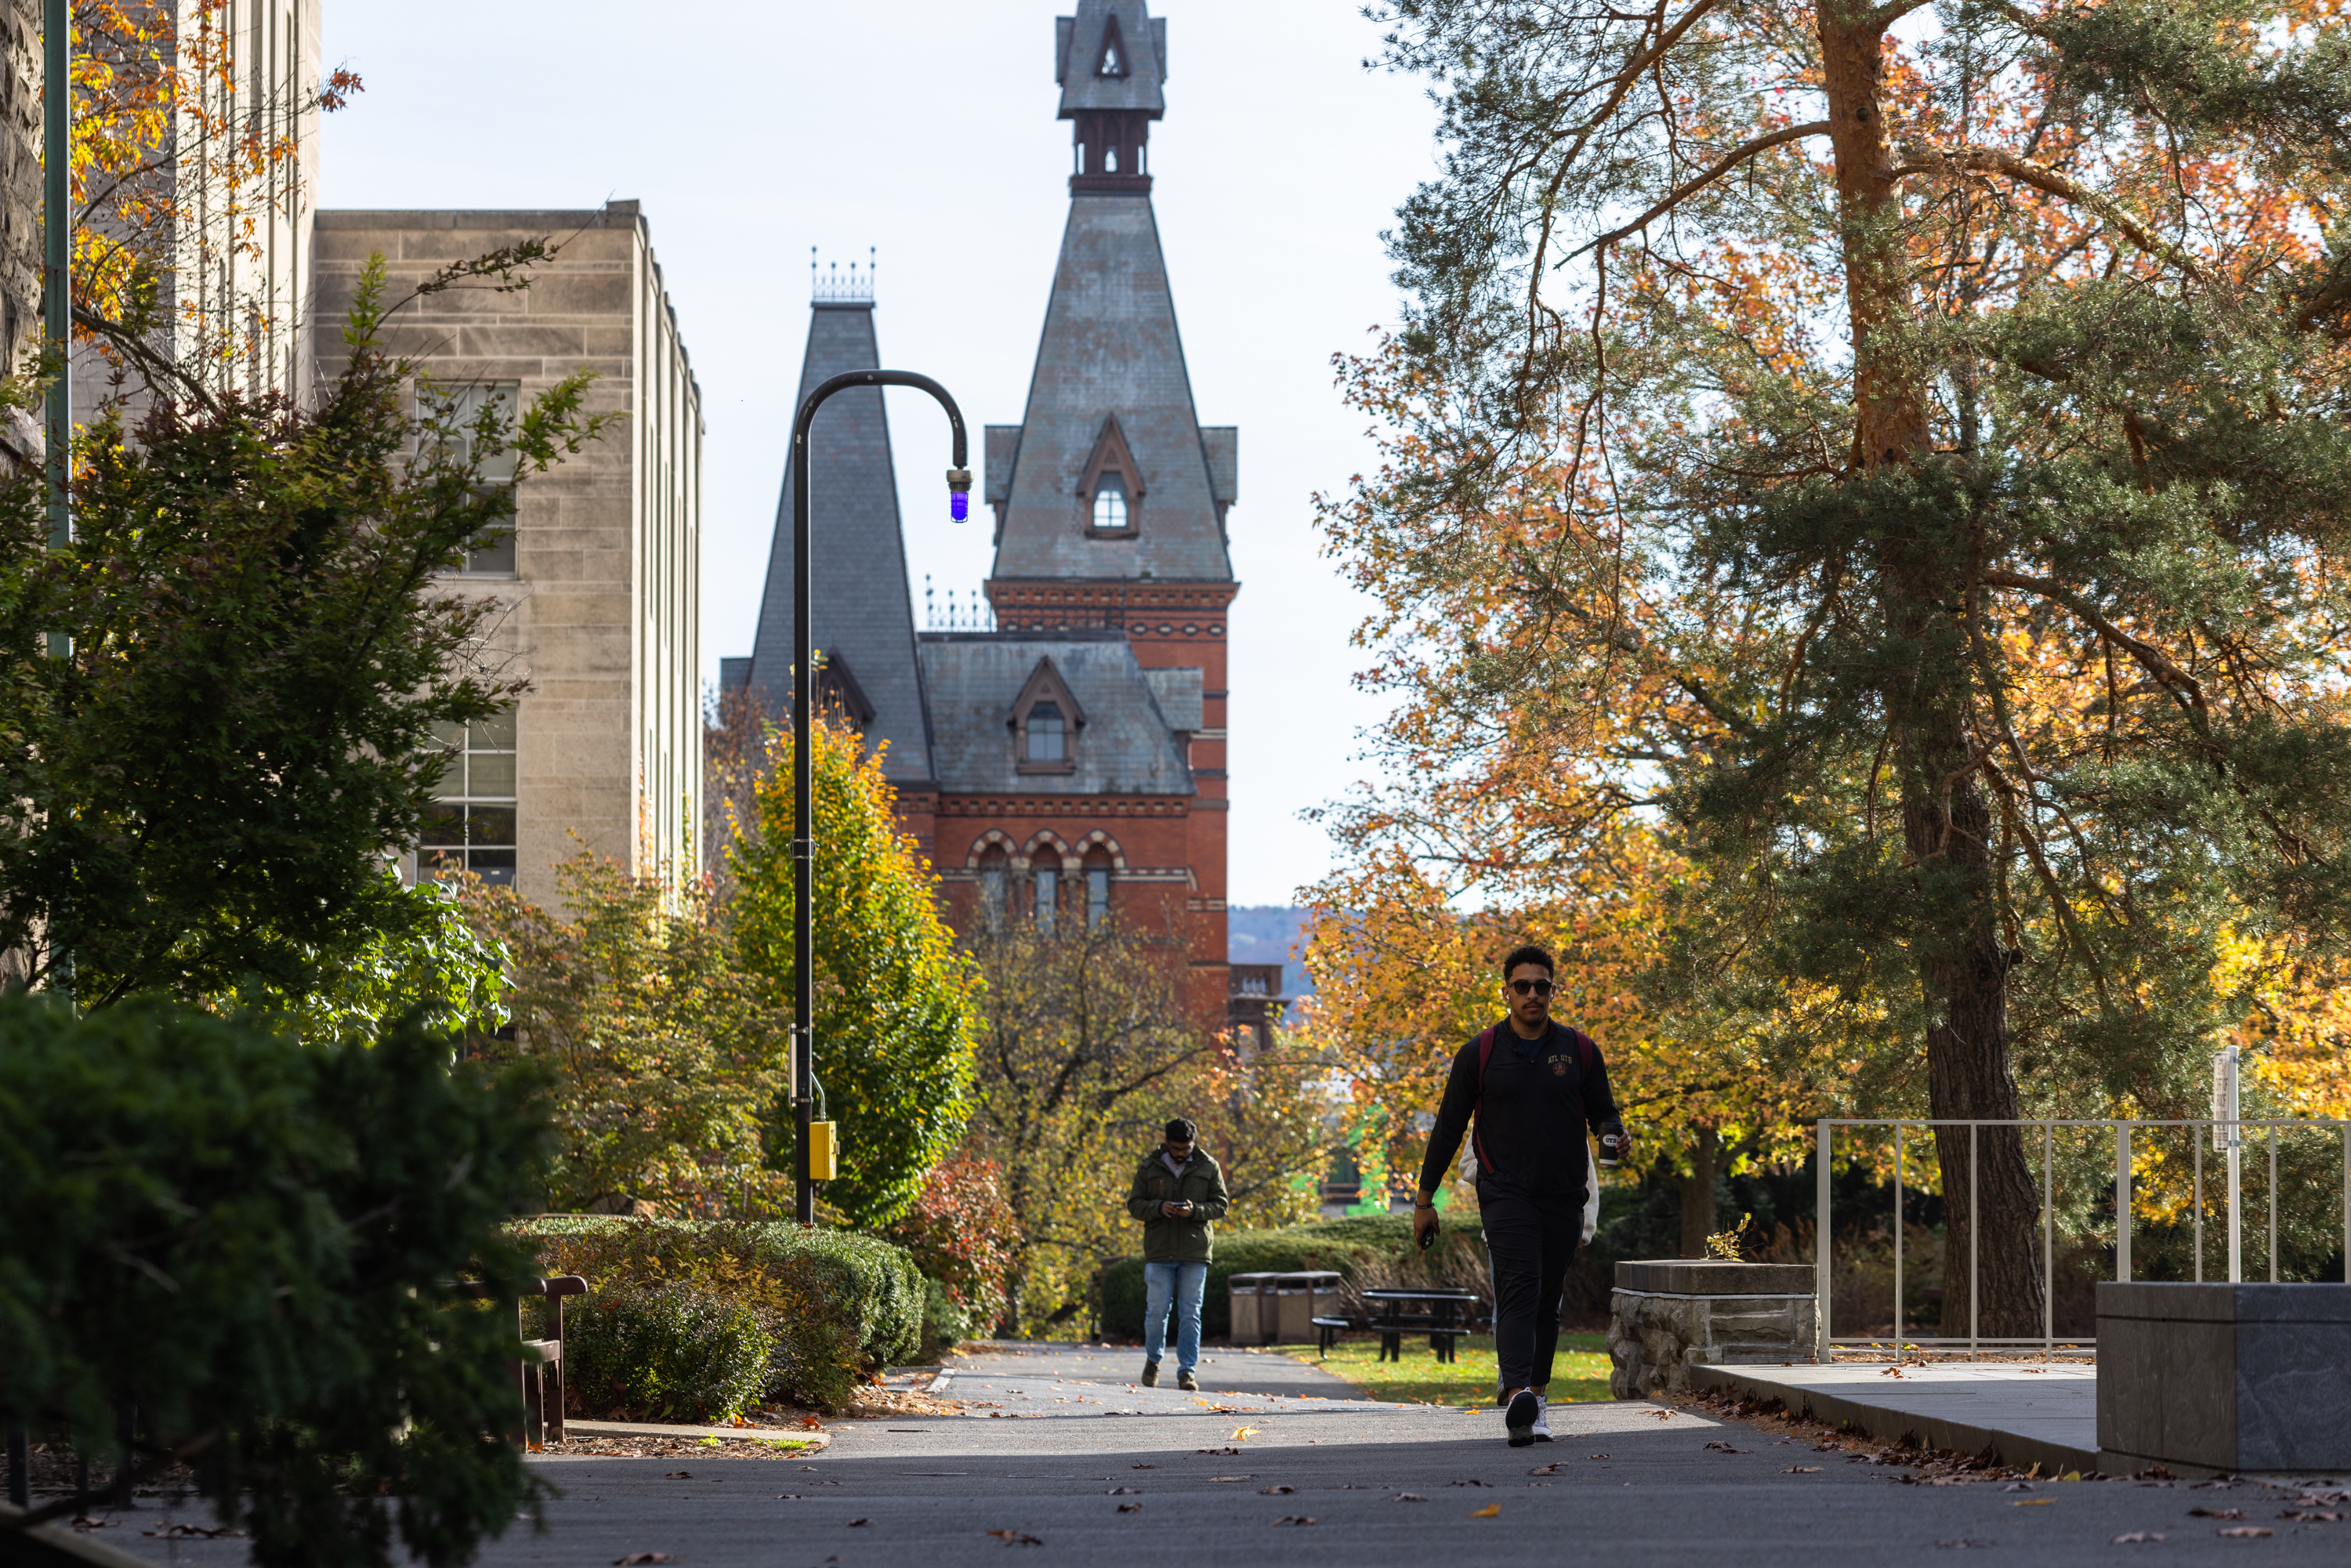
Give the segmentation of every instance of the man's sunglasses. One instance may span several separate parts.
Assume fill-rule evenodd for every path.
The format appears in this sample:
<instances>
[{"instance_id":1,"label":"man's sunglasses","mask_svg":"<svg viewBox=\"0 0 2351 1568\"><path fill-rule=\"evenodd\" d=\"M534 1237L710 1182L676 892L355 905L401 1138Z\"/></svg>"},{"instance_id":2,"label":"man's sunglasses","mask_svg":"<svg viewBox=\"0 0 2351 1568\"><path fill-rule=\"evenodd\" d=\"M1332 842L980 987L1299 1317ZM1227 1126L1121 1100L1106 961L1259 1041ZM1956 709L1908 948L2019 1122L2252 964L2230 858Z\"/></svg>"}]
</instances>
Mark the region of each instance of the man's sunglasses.
<instances>
[{"instance_id":1,"label":"man's sunglasses","mask_svg":"<svg viewBox=\"0 0 2351 1568\"><path fill-rule=\"evenodd\" d=\"M1508 982L1510 988L1521 997L1531 994L1540 997L1550 997L1554 991L1553 982L1549 979L1514 980Z\"/></svg>"}]
</instances>

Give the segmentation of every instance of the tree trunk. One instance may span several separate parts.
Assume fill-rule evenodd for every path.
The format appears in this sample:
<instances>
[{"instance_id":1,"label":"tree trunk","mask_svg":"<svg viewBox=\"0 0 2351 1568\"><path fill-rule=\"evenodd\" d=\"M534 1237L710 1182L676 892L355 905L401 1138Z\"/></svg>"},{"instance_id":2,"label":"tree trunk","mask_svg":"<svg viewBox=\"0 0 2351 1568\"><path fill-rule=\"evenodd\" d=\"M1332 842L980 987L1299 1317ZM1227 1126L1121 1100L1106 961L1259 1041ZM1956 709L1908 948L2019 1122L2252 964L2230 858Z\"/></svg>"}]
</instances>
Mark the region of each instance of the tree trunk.
<instances>
[{"instance_id":1,"label":"tree trunk","mask_svg":"<svg viewBox=\"0 0 2351 1568\"><path fill-rule=\"evenodd\" d=\"M1692 1174L1678 1179L1680 1207L1680 1242L1677 1255L1687 1259L1707 1257L1707 1238L1714 1232L1717 1221L1716 1195L1720 1147L1719 1134L1713 1127L1700 1125L1692 1156Z\"/></svg>"},{"instance_id":2,"label":"tree trunk","mask_svg":"<svg viewBox=\"0 0 2351 1568\"><path fill-rule=\"evenodd\" d=\"M1935 517L1921 501L1886 528L1879 556L1882 603L1892 642L1909 652L1885 689L1886 721L1896 742L1905 846L1915 901L1913 954L1933 1023L1927 1033L1930 1108L1936 1119L2014 1118L2018 1113L2005 1010L2009 957L2001 938L1991 858L1991 814L1978 780L1966 707L1968 606L1976 545L1963 516ZM1931 451L1925 381L1898 343L1912 308L1883 112L1883 26L1859 0L1818 0L1817 16L1839 198L1855 370L1856 466L1865 473L1914 465ZM1979 1327L1988 1336L2036 1335L2042 1329L2042 1279L2032 1243L2038 1210L2018 1128L1980 1128ZM1950 1227L1945 1298L1950 1323L1966 1332L1968 1228L1980 1218L1970 1201L1966 1129L1949 1128L1938 1140Z\"/></svg>"}]
</instances>

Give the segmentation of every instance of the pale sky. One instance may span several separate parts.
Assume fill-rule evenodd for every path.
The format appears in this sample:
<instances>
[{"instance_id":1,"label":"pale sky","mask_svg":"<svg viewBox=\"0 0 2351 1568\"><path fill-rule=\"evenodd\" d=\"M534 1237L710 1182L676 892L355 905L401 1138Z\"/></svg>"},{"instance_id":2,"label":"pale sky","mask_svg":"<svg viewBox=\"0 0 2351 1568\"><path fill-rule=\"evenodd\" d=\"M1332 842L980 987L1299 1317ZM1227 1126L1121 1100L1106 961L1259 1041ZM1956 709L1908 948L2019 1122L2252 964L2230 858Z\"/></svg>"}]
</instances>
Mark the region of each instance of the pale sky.
<instances>
[{"instance_id":1,"label":"pale sky","mask_svg":"<svg viewBox=\"0 0 2351 1568\"><path fill-rule=\"evenodd\" d=\"M1052 0L902 0L890 4L579 0L325 0L325 63L358 71L367 89L322 131L321 204L327 207L594 208L610 197L640 199L704 400L703 668L751 649L805 336L810 246L843 264L880 253L877 326L884 365L932 374L958 398L977 451L979 425L1019 421L1066 210L1071 127L1055 120ZM1366 657L1347 642L1364 607L1319 552L1309 496L1339 490L1374 458L1363 419L1340 404L1329 360L1395 319L1395 296L1377 236L1398 203L1435 168L1425 84L1362 68L1378 39L1353 0L1168 0L1168 111L1151 137L1154 193L1200 420L1240 426L1240 498L1228 517L1239 594L1231 622L1231 903L1283 904L1331 863L1323 833L1297 817L1364 777L1357 737L1379 709L1349 683ZM969 594L985 578L991 555L986 509L959 529L946 516L946 424L922 393L888 394L919 625L926 572L940 593Z\"/></svg>"}]
</instances>

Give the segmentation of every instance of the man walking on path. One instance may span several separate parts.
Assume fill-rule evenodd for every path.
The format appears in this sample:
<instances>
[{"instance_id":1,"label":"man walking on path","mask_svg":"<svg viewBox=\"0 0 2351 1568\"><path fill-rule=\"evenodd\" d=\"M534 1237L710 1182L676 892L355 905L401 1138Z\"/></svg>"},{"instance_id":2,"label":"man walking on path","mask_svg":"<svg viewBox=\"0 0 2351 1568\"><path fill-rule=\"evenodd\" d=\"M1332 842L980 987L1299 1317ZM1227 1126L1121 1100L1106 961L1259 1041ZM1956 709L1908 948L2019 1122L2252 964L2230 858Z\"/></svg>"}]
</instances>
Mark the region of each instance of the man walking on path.
<instances>
[{"instance_id":1,"label":"man walking on path","mask_svg":"<svg viewBox=\"0 0 2351 1568\"><path fill-rule=\"evenodd\" d=\"M1555 966L1546 949L1528 944L1510 952L1503 966L1506 1019L1476 1036L1456 1054L1426 1150L1414 1215L1414 1235L1424 1249L1434 1241L1440 1224L1432 1201L1473 1119L1477 1191L1492 1278L1496 1346L1508 1440L1514 1447L1549 1439L1546 1393L1557 1345L1564 1278L1579 1241L1589 1167L1584 1128L1599 1135L1611 1163L1629 1153L1596 1044L1583 1033L1549 1019Z\"/></svg>"},{"instance_id":2,"label":"man walking on path","mask_svg":"<svg viewBox=\"0 0 2351 1568\"><path fill-rule=\"evenodd\" d=\"M1131 1216L1144 1222L1146 1294L1143 1386L1156 1386L1165 1343L1167 1316L1172 1302L1177 1313L1178 1388L1196 1390L1203 1300L1207 1269L1213 1254L1213 1224L1226 1214L1228 1203L1219 1165L1197 1146L1196 1125L1180 1117L1165 1124L1164 1146L1145 1159L1137 1170L1126 1203Z\"/></svg>"}]
</instances>

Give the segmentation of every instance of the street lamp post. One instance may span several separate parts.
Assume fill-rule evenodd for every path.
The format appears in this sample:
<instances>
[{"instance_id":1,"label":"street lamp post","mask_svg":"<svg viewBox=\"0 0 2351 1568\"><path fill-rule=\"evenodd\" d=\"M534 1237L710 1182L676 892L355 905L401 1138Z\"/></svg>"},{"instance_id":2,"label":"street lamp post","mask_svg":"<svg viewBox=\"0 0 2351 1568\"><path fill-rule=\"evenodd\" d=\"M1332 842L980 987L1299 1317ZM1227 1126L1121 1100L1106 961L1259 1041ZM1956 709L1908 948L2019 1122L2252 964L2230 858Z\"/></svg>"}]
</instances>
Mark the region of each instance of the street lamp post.
<instances>
[{"instance_id":1,"label":"street lamp post","mask_svg":"<svg viewBox=\"0 0 2351 1568\"><path fill-rule=\"evenodd\" d=\"M951 422L953 466L947 471L953 520L967 520L970 483L966 425L956 402L941 384L919 373L885 369L845 372L824 381L801 402L793 428L790 459L793 475L795 662L792 717L794 749L794 1004L791 1090L795 1115L797 1174L796 1218L811 1225L815 1218L810 1134L813 1080L813 557L810 482L811 425L819 408L834 393L857 387L910 386L927 392L940 403Z\"/></svg>"}]
</instances>

